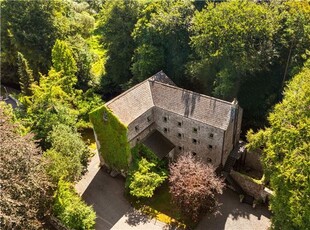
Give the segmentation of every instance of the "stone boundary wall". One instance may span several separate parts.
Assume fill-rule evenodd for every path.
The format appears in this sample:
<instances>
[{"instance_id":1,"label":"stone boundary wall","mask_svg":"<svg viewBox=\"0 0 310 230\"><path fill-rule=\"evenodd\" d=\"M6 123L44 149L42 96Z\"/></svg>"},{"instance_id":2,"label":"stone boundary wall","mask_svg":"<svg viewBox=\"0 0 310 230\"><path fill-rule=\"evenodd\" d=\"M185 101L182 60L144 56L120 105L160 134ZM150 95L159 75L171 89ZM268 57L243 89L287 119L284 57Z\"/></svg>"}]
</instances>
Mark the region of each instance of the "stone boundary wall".
<instances>
[{"instance_id":1,"label":"stone boundary wall","mask_svg":"<svg viewBox=\"0 0 310 230\"><path fill-rule=\"evenodd\" d=\"M265 202L268 196L268 198L269 198L271 194L265 190L265 186L252 178L248 176L232 170L230 174L233 179L237 182L244 191L244 192L253 197L254 197L255 200Z\"/></svg>"},{"instance_id":2,"label":"stone boundary wall","mask_svg":"<svg viewBox=\"0 0 310 230\"><path fill-rule=\"evenodd\" d=\"M257 171L262 172L263 172L263 169L262 164L260 158L261 154L260 150L255 150L257 151L246 151L246 153L244 157L245 158L244 163L246 167L249 167Z\"/></svg>"}]
</instances>

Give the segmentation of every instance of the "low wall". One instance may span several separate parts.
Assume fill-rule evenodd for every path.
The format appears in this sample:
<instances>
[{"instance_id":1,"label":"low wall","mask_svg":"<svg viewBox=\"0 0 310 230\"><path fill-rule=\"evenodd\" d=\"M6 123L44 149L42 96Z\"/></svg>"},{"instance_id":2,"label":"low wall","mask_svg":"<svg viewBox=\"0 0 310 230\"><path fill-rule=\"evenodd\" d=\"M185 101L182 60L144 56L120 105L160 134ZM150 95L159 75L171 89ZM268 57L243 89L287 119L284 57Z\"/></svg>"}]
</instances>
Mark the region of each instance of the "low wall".
<instances>
[{"instance_id":1,"label":"low wall","mask_svg":"<svg viewBox=\"0 0 310 230\"><path fill-rule=\"evenodd\" d=\"M249 152L247 151L244 157L244 163L245 167L248 167L257 171L262 172L263 172L262 164L260 158L261 152L258 150Z\"/></svg>"},{"instance_id":2,"label":"low wall","mask_svg":"<svg viewBox=\"0 0 310 230\"><path fill-rule=\"evenodd\" d=\"M254 197L255 200L265 202L267 197L268 197L272 194L268 192L265 189L264 185L260 183L260 181L255 180L252 178L248 176L232 170L230 174L233 179L237 182L244 191L244 192L253 197Z\"/></svg>"}]
</instances>

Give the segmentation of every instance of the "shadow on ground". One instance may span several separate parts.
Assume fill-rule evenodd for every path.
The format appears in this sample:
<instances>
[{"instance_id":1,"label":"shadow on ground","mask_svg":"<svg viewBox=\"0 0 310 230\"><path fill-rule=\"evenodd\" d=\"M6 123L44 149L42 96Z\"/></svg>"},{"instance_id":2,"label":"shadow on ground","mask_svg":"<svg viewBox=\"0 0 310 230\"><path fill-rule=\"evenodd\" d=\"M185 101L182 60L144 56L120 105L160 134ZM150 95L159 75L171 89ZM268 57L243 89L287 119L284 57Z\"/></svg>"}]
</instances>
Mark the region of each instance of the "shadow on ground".
<instances>
[{"instance_id":1,"label":"shadow on ground","mask_svg":"<svg viewBox=\"0 0 310 230\"><path fill-rule=\"evenodd\" d=\"M110 230L123 216L124 222L123 227L129 229L136 227L140 227L141 229L152 226L152 229L163 229L167 230L178 229L176 226L170 225L153 227L150 222L155 220L151 220L144 214L132 208L130 204L126 199L124 195L124 186L125 180L121 177L112 178L104 169L100 169L82 196L86 203L93 205L97 215L96 224L95 228L98 230ZM270 225L270 213L265 206L259 206L254 209L251 205L240 203L239 201L239 197L236 193L229 189L225 189L223 195L219 196L219 202L223 204L219 208L220 214L215 215L208 215L204 216L197 226L196 230L203 230L207 229L218 230L230 229L247 230L251 229L256 230L266 230Z\"/></svg>"},{"instance_id":2,"label":"shadow on ground","mask_svg":"<svg viewBox=\"0 0 310 230\"><path fill-rule=\"evenodd\" d=\"M211 229L214 230L226 230L230 229L247 230L251 229L254 230L263 230L267 229L270 225L270 218L271 214L268 210L266 206L260 205L254 208L250 205L239 202L239 198L238 194L231 190L226 188L223 194L219 196L219 201L221 204L218 211L220 212L215 215L205 215L199 223L196 229L199 230Z\"/></svg>"}]
</instances>

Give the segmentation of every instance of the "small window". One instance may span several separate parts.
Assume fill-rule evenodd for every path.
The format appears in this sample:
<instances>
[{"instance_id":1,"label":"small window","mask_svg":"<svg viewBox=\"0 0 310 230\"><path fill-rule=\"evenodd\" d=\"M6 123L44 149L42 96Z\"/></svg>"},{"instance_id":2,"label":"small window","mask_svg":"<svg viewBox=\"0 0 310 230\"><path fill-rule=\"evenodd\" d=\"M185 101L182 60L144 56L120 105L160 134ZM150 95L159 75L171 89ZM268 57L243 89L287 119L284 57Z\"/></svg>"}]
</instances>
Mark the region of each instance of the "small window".
<instances>
[{"instance_id":1,"label":"small window","mask_svg":"<svg viewBox=\"0 0 310 230\"><path fill-rule=\"evenodd\" d=\"M149 115L147 118L148 123L149 122L151 121L151 117Z\"/></svg>"},{"instance_id":2,"label":"small window","mask_svg":"<svg viewBox=\"0 0 310 230\"><path fill-rule=\"evenodd\" d=\"M209 135L210 138L213 138L214 136L213 132L212 134L211 132Z\"/></svg>"},{"instance_id":3,"label":"small window","mask_svg":"<svg viewBox=\"0 0 310 230\"><path fill-rule=\"evenodd\" d=\"M103 119L104 121L108 121L108 115L106 111L104 111L103 114Z\"/></svg>"},{"instance_id":4,"label":"small window","mask_svg":"<svg viewBox=\"0 0 310 230\"><path fill-rule=\"evenodd\" d=\"M139 143L140 142L140 138L137 138L136 141L136 143Z\"/></svg>"},{"instance_id":5,"label":"small window","mask_svg":"<svg viewBox=\"0 0 310 230\"><path fill-rule=\"evenodd\" d=\"M166 116L164 116L163 119L164 122L167 122L168 121L168 117Z\"/></svg>"},{"instance_id":6,"label":"small window","mask_svg":"<svg viewBox=\"0 0 310 230\"><path fill-rule=\"evenodd\" d=\"M192 141L192 143L197 144L198 142L198 140L193 138Z\"/></svg>"},{"instance_id":7,"label":"small window","mask_svg":"<svg viewBox=\"0 0 310 230\"><path fill-rule=\"evenodd\" d=\"M213 146L212 145L208 145L209 150L210 149L213 149Z\"/></svg>"},{"instance_id":8,"label":"small window","mask_svg":"<svg viewBox=\"0 0 310 230\"><path fill-rule=\"evenodd\" d=\"M178 133L178 137L181 138L182 138L183 134L182 133Z\"/></svg>"},{"instance_id":9,"label":"small window","mask_svg":"<svg viewBox=\"0 0 310 230\"><path fill-rule=\"evenodd\" d=\"M182 127L182 122L178 122L178 127Z\"/></svg>"},{"instance_id":10,"label":"small window","mask_svg":"<svg viewBox=\"0 0 310 230\"><path fill-rule=\"evenodd\" d=\"M212 163L212 159L211 158L207 158L207 162L210 163Z\"/></svg>"},{"instance_id":11,"label":"small window","mask_svg":"<svg viewBox=\"0 0 310 230\"><path fill-rule=\"evenodd\" d=\"M178 146L178 148L181 152L183 149L183 147L182 146Z\"/></svg>"},{"instance_id":12,"label":"small window","mask_svg":"<svg viewBox=\"0 0 310 230\"><path fill-rule=\"evenodd\" d=\"M192 155L195 156L198 154L196 152L192 152Z\"/></svg>"},{"instance_id":13,"label":"small window","mask_svg":"<svg viewBox=\"0 0 310 230\"><path fill-rule=\"evenodd\" d=\"M197 133L198 131L198 129L194 127L193 129L193 133Z\"/></svg>"},{"instance_id":14,"label":"small window","mask_svg":"<svg viewBox=\"0 0 310 230\"><path fill-rule=\"evenodd\" d=\"M170 130L168 128L164 128L164 132L166 133Z\"/></svg>"},{"instance_id":15,"label":"small window","mask_svg":"<svg viewBox=\"0 0 310 230\"><path fill-rule=\"evenodd\" d=\"M135 130L136 132L139 131L139 126L135 126Z\"/></svg>"}]
</instances>

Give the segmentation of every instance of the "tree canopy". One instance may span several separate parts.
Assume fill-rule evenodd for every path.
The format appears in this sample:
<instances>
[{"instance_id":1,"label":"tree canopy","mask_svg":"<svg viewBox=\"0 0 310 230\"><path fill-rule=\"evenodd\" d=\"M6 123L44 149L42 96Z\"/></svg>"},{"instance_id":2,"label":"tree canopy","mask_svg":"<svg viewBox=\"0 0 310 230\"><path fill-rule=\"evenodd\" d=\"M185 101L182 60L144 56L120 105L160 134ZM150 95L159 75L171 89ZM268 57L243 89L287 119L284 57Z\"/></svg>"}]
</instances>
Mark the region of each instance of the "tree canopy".
<instances>
[{"instance_id":1,"label":"tree canopy","mask_svg":"<svg viewBox=\"0 0 310 230\"><path fill-rule=\"evenodd\" d=\"M275 228L288 229L307 229L310 224L309 216L310 212L309 200L310 196L310 183L309 181L310 169L310 82L310 68L305 68L291 80L285 90L283 101L275 106L274 110L270 113L268 119L271 126L254 134L251 131L248 135L249 145L250 148L255 148L263 146L263 159L265 171L267 176L270 180L271 187L275 193L271 203L271 209L273 213L272 222Z\"/></svg>"}]
</instances>

